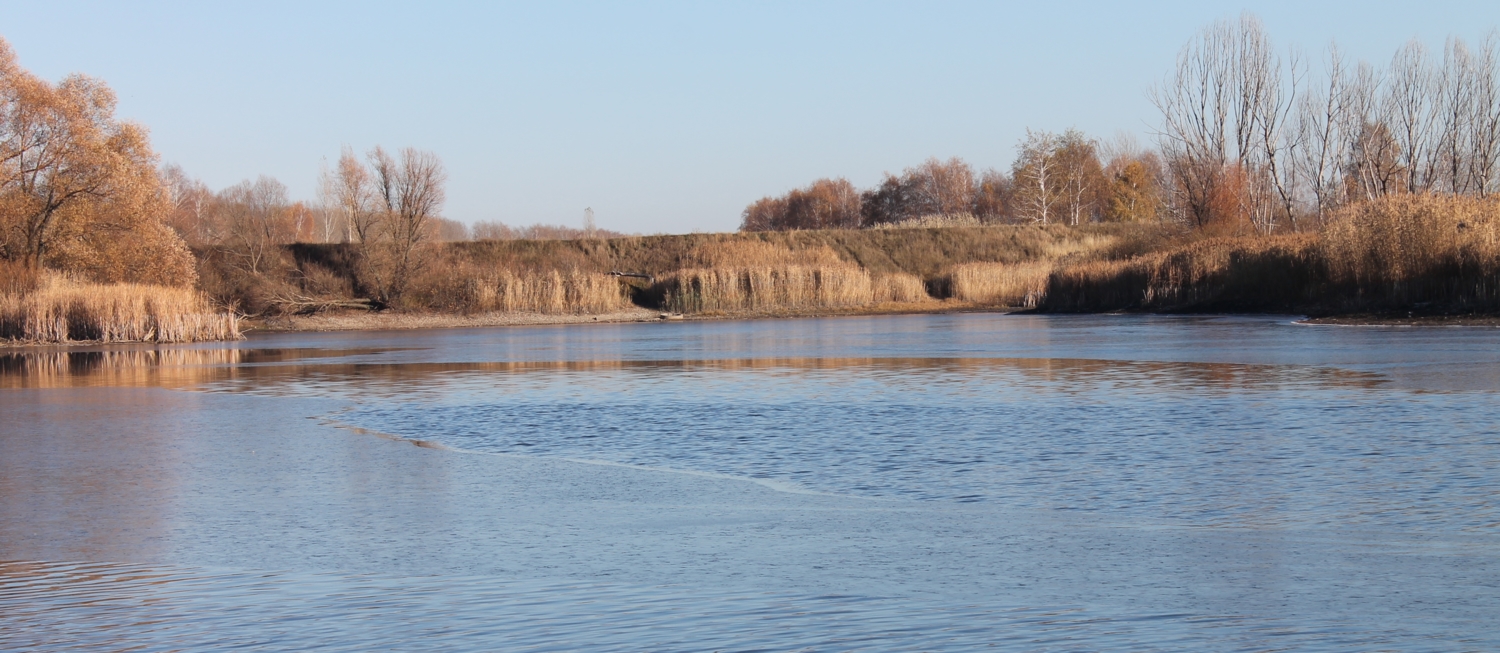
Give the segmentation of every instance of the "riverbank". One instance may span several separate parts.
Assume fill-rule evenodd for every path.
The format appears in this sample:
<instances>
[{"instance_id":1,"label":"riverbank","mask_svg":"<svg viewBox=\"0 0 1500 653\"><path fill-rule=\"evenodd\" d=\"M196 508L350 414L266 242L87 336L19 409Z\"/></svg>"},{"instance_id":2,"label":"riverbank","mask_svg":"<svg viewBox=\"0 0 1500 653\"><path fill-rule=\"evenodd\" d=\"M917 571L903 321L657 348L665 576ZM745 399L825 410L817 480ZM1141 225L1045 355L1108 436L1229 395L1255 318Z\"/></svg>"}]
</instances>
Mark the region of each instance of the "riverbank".
<instances>
[{"instance_id":1,"label":"riverbank","mask_svg":"<svg viewBox=\"0 0 1500 653\"><path fill-rule=\"evenodd\" d=\"M891 302L874 306L833 309L710 311L686 314L640 308L597 315L567 315L495 312L469 315L422 312L418 313L390 311L344 311L305 315L289 315L247 320L244 325L247 332L306 332L367 331L524 326L653 322L684 320L731 320L964 313L1007 313L1018 309L990 306L954 300L942 301L933 300L917 302Z\"/></svg>"},{"instance_id":2,"label":"riverbank","mask_svg":"<svg viewBox=\"0 0 1500 653\"><path fill-rule=\"evenodd\" d=\"M235 338L234 319L247 318L250 329L295 331L400 329L645 321L672 319L761 318L1031 310L1043 313L1196 313L1309 315L1329 324L1491 324L1500 314L1500 201L1413 194L1345 207L1316 232L1276 234L1220 233L1159 224L1025 225L731 233L540 241L490 241L432 244L399 294L382 291L358 244L295 244L278 249L280 259L251 274L214 251L199 252L200 288L225 319L207 320ZM103 302L78 295L39 303L44 291L25 285L0 298L0 335L21 342L214 340L214 334L149 316L168 301ZM145 297L140 288L97 286L99 298L119 289ZM208 315L209 310L195 306L174 314Z\"/></svg>"}]
</instances>

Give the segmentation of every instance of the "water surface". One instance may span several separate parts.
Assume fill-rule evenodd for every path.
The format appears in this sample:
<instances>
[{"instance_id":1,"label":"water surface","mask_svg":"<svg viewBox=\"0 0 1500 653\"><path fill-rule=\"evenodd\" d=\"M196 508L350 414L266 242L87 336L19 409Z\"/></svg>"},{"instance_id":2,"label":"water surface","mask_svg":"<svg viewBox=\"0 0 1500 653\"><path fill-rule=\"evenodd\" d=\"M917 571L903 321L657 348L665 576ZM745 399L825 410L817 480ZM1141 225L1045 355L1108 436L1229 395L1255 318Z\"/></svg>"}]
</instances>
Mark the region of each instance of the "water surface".
<instances>
[{"instance_id":1,"label":"water surface","mask_svg":"<svg viewBox=\"0 0 1500 653\"><path fill-rule=\"evenodd\" d=\"M1194 650L1487 650L1500 644L1492 615L1500 613L1500 516L1495 507L1500 478L1500 329L1308 327L1280 317L1026 317L983 314L261 336L227 345L16 350L0 357L0 561L0 636L0 648L71 642L103 648L383 646L471 649L965 650L991 643L1018 650L1133 649Z\"/></svg>"}]
</instances>

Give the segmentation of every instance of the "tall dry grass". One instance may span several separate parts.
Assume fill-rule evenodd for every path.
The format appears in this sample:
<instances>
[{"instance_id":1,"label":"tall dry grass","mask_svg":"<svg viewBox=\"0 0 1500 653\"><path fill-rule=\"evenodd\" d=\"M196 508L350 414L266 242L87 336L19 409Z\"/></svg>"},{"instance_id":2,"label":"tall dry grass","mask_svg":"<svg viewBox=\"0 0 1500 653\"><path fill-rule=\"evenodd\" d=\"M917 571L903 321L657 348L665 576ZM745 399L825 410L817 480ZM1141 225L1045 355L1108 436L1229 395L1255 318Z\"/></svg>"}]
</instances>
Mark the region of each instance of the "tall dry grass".
<instances>
[{"instance_id":1,"label":"tall dry grass","mask_svg":"<svg viewBox=\"0 0 1500 653\"><path fill-rule=\"evenodd\" d=\"M446 266L437 267L415 285L408 299L419 307L464 313L509 312L552 314L606 314L631 308L629 288L610 275L572 270L536 270L484 269L472 264L461 262Z\"/></svg>"},{"instance_id":2,"label":"tall dry grass","mask_svg":"<svg viewBox=\"0 0 1500 653\"><path fill-rule=\"evenodd\" d=\"M1118 310L1293 311L1315 299L1324 275L1322 258L1315 235L1300 234L1268 237L1212 238L1126 260L1099 260L1061 266L1050 275L1041 308L1054 311L1083 312Z\"/></svg>"},{"instance_id":3,"label":"tall dry grass","mask_svg":"<svg viewBox=\"0 0 1500 653\"><path fill-rule=\"evenodd\" d=\"M481 283L478 290L476 306L482 311L529 312L549 314L601 314L621 311L631 307L627 288L615 278L607 275L572 271L566 273L554 270L524 274L502 271Z\"/></svg>"},{"instance_id":4,"label":"tall dry grass","mask_svg":"<svg viewBox=\"0 0 1500 653\"><path fill-rule=\"evenodd\" d=\"M661 282L665 289L665 307L676 312L693 313L711 311L759 311L783 309L840 308L864 306L874 301L869 272L851 265L824 267L798 266L793 265L744 268L691 268L673 272Z\"/></svg>"},{"instance_id":5,"label":"tall dry grass","mask_svg":"<svg viewBox=\"0 0 1500 653\"><path fill-rule=\"evenodd\" d=\"M1045 295L1049 278L1055 263L1049 259L1014 264L994 263L971 263L954 266L948 274L946 280L950 295L954 298L969 302L1007 306L1035 307Z\"/></svg>"},{"instance_id":6,"label":"tall dry grass","mask_svg":"<svg viewBox=\"0 0 1500 653\"><path fill-rule=\"evenodd\" d=\"M655 289L661 295L663 308L683 313L839 309L855 308L890 302L915 302L929 299L919 278L903 273L874 274L859 265L844 261L832 248L821 244L795 249L781 244L756 240L711 241L694 249L684 259L696 265L670 273L657 283Z\"/></svg>"},{"instance_id":7,"label":"tall dry grass","mask_svg":"<svg viewBox=\"0 0 1500 653\"><path fill-rule=\"evenodd\" d=\"M1500 310L1500 200L1423 194L1394 196L1350 207L1335 216L1322 233L1322 252L1326 260L1331 282L1371 309L1434 304L1457 309Z\"/></svg>"},{"instance_id":8,"label":"tall dry grass","mask_svg":"<svg viewBox=\"0 0 1500 653\"><path fill-rule=\"evenodd\" d=\"M44 273L30 290L0 293L0 339L30 343L55 343L84 341L107 342L183 342L236 339L241 337L238 315L213 311L201 293L188 288L132 284L98 284L73 281L59 275Z\"/></svg>"},{"instance_id":9,"label":"tall dry grass","mask_svg":"<svg viewBox=\"0 0 1500 653\"><path fill-rule=\"evenodd\" d=\"M902 273L871 273L872 303L878 304L889 303L912 303L929 301L933 298L928 293L922 280L913 275Z\"/></svg>"}]
</instances>

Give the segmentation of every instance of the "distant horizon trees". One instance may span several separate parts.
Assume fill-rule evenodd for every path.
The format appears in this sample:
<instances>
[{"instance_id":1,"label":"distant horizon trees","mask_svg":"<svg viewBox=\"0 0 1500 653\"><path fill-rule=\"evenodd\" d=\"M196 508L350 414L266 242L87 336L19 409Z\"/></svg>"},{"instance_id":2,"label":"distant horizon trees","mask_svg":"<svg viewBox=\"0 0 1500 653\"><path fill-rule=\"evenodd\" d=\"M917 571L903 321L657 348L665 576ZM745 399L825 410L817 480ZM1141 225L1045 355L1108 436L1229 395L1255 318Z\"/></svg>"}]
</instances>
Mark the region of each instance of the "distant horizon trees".
<instances>
[{"instance_id":1,"label":"distant horizon trees","mask_svg":"<svg viewBox=\"0 0 1500 653\"><path fill-rule=\"evenodd\" d=\"M977 172L960 159L930 160L860 192L860 228L941 218L950 222L1063 224L1172 221L1215 233L1266 233L1318 229L1338 207L1398 193L1434 193L1488 197L1500 191L1500 33L1492 32L1478 48L1452 37L1436 56L1415 40L1402 47L1383 69L1364 62L1348 64L1335 46L1328 49L1321 78L1314 79L1304 58L1295 51L1279 54L1259 19L1249 13L1206 26L1180 51L1174 71L1148 93L1162 115L1154 149L1103 143L1072 129L1059 133L1028 130L1009 169ZM792 199L829 180L754 202L742 213L742 230L827 228L821 220L793 209Z\"/></svg>"},{"instance_id":2,"label":"distant horizon trees","mask_svg":"<svg viewBox=\"0 0 1500 653\"><path fill-rule=\"evenodd\" d=\"M919 222L936 218L950 222L998 223L1075 224L1098 221L1152 221L1158 219L1161 168L1153 152L1123 151L1106 162L1100 158L1101 144L1074 129L1060 134L1032 130L1017 148L1018 155L1009 173L991 169L979 173L964 160L954 157L945 161L932 158L897 175L888 173L877 187L860 191L844 178L821 179L781 196L768 196L749 204L742 214L741 231L849 228L863 228Z\"/></svg>"}]
</instances>

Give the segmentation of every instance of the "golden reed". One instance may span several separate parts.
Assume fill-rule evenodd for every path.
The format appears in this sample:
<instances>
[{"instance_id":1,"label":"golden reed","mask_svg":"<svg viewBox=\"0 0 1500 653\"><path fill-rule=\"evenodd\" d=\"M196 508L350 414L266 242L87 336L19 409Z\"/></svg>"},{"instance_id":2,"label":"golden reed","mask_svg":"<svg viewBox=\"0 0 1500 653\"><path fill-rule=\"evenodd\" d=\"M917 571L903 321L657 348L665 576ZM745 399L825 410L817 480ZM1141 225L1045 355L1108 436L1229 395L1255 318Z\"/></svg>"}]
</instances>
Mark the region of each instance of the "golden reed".
<instances>
[{"instance_id":1,"label":"golden reed","mask_svg":"<svg viewBox=\"0 0 1500 653\"><path fill-rule=\"evenodd\" d=\"M632 307L626 288L616 279L608 275L572 271L564 272L551 271L518 274L508 271L503 271L482 282L478 289L475 306L482 311L529 312L548 314L602 314L625 310Z\"/></svg>"},{"instance_id":2,"label":"golden reed","mask_svg":"<svg viewBox=\"0 0 1500 653\"><path fill-rule=\"evenodd\" d=\"M193 289L137 284L99 284L75 282L57 275L42 274L30 288L8 288L0 296L0 340L27 343L102 342L184 342L237 339L241 337L238 315L213 311L203 296Z\"/></svg>"},{"instance_id":3,"label":"golden reed","mask_svg":"<svg viewBox=\"0 0 1500 653\"><path fill-rule=\"evenodd\" d=\"M467 313L506 312L558 315L567 314L604 314L631 309L629 289L616 278L606 274L577 271L541 270L484 269L470 262L459 262L446 268L438 269L414 286L412 299L419 305L429 308Z\"/></svg>"},{"instance_id":4,"label":"golden reed","mask_svg":"<svg viewBox=\"0 0 1500 653\"><path fill-rule=\"evenodd\" d=\"M676 271L660 282L665 291L664 308L685 313L712 311L758 311L857 308L886 303L905 303L929 300L921 281L912 275L900 274L873 275L863 268L848 264L837 266L794 266L739 268L693 268Z\"/></svg>"},{"instance_id":5,"label":"golden reed","mask_svg":"<svg viewBox=\"0 0 1500 653\"><path fill-rule=\"evenodd\" d=\"M1044 308L1061 311L1093 311L1117 309L1334 312L1433 310L1440 312L1494 311L1500 308L1500 200L1427 194L1393 195L1348 207L1333 215L1321 233L1206 239L1120 261L1095 261L1061 267L1050 276Z\"/></svg>"},{"instance_id":6,"label":"golden reed","mask_svg":"<svg viewBox=\"0 0 1500 653\"><path fill-rule=\"evenodd\" d=\"M798 249L756 240L713 242L697 247L686 259L697 266L677 270L656 284L664 296L664 308L677 312L813 310L857 308L892 302L908 303L929 300L921 280L912 275L902 273L874 274L858 265L844 261L826 244Z\"/></svg>"},{"instance_id":7,"label":"golden reed","mask_svg":"<svg viewBox=\"0 0 1500 653\"><path fill-rule=\"evenodd\" d=\"M1012 264L998 263L971 263L954 266L947 275L948 290L953 298L969 302L1002 306L1015 306L1034 307L1045 294L1049 277L1055 264L1051 261L1043 260Z\"/></svg>"}]
</instances>

